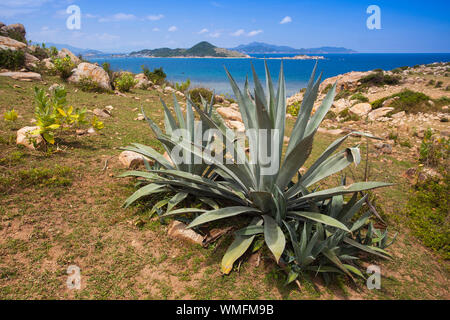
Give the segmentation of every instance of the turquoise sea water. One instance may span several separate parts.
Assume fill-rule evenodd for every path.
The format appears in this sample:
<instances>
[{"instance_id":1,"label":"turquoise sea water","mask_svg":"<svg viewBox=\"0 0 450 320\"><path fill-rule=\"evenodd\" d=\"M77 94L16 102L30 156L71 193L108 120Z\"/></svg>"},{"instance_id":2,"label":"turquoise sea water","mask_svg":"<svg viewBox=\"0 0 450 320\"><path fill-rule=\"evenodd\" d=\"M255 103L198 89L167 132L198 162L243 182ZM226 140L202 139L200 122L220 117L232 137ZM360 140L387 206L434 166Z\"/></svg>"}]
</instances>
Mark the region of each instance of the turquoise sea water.
<instances>
[{"instance_id":1,"label":"turquoise sea water","mask_svg":"<svg viewBox=\"0 0 450 320\"><path fill-rule=\"evenodd\" d=\"M142 65L146 65L150 69L162 67L167 74L169 81L180 82L189 78L193 86L203 86L213 89L218 93L233 94L224 69L226 67L238 83L243 84L247 75L251 78L251 63L253 63L260 79L264 81L264 60L257 58L289 56L287 55L275 55L253 55L253 59L227 59L163 58L98 58L89 60L100 64L107 61L115 71L124 70L140 74ZM318 71L323 71L323 79L352 71L367 71L380 68L385 70L389 70L403 66L411 66L436 62L450 62L450 53L441 53L433 54L427 53L425 54L334 54L322 55L327 59L319 61ZM315 61L311 60L284 60L284 69L288 96L293 94L305 86L314 65ZM269 71L276 82L277 81L281 60L268 59Z\"/></svg>"}]
</instances>

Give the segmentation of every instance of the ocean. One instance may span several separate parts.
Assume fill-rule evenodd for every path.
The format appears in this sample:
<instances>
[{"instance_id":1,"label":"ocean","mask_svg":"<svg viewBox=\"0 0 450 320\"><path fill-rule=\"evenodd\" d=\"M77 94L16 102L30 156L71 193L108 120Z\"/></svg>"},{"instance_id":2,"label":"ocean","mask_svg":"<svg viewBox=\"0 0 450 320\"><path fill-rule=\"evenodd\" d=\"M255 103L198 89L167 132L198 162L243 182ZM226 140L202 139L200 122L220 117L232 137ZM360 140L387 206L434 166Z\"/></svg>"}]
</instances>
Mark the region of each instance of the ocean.
<instances>
[{"instance_id":1,"label":"ocean","mask_svg":"<svg viewBox=\"0 0 450 320\"><path fill-rule=\"evenodd\" d=\"M270 54L262 55L254 54L251 59L177 58L139 58L135 57L115 58L93 58L88 60L101 64L106 61L110 63L113 70L117 71L121 70L141 73L141 66L144 65L151 69L162 67L167 75L167 79L172 82L182 82L189 78L191 82L191 87L201 86L213 89L216 93L233 95L224 67L228 69L237 82L242 86L247 75L252 79L251 63L253 63L261 81L265 80L264 62L263 57L284 57L293 55ZM403 66L412 66L420 64L427 64L435 62L450 62L450 53L424 53L422 54L324 54L325 60L319 60L318 70L323 73L323 79L352 71L367 71L375 69L391 70ZM292 95L305 87L314 66L315 60L286 60L283 62L286 82L287 96ZM268 66L274 82L277 81L281 60L273 59L268 59Z\"/></svg>"}]
</instances>

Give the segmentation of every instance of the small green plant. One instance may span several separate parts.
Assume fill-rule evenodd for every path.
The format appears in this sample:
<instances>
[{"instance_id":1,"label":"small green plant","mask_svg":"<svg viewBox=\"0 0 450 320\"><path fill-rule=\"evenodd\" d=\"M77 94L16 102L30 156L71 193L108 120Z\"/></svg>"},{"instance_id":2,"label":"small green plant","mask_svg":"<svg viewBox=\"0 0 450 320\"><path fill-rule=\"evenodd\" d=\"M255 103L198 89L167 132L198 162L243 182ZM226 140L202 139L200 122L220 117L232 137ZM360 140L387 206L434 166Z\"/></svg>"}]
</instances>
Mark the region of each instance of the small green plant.
<instances>
[{"instance_id":1,"label":"small green plant","mask_svg":"<svg viewBox=\"0 0 450 320\"><path fill-rule=\"evenodd\" d=\"M435 88L441 88L443 84L443 81L437 81L435 85Z\"/></svg>"},{"instance_id":2,"label":"small green plant","mask_svg":"<svg viewBox=\"0 0 450 320\"><path fill-rule=\"evenodd\" d=\"M344 89L338 92L335 98L337 100L339 100L340 99L349 97L352 93L348 90L346 89Z\"/></svg>"},{"instance_id":3,"label":"small green plant","mask_svg":"<svg viewBox=\"0 0 450 320\"><path fill-rule=\"evenodd\" d=\"M158 68L156 68L152 71L149 70L149 68L143 65L144 66L141 66L143 72L147 79L148 80L155 84L159 85L163 85L166 81L167 76L164 71L162 67Z\"/></svg>"},{"instance_id":4,"label":"small green plant","mask_svg":"<svg viewBox=\"0 0 450 320\"><path fill-rule=\"evenodd\" d=\"M449 159L450 147L450 138L443 137L435 138L433 136L433 132L429 127L425 132L419 151L419 161L423 164L429 166L438 166L440 163L445 162Z\"/></svg>"},{"instance_id":5,"label":"small green plant","mask_svg":"<svg viewBox=\"0 0 450 320\"><path fill-rule=\"evenodd\" d=\"M350 100L356 100L363 103L365 102L369 102L369 99L361 93L359 93L359 92L355 94L350 97Z\"/></svg>"},{"instance_id":6,"label":"small green plant","mask_svg":"<svg viewBox=\"0 0 450 320\"><path fill-rule=\"evenodd\" d=\"M299 112L302 101L300 101L292 104L287 107L287 113L291 114L292 116L297 117Z\"/></svg>"},{"instance_id":7,"label":"small green plant","mask_svg":"<svg viewBox=\"0 0 450 320\"><path fill-rule=\"evenodd\" d=\"M106 90L102 87L90 77L82 77L79 81L77 85L79 87L80 87L83 92L103 92Z\"/></svg>"},{"instance_id":8,"label":"small green plant","mask_svg":"<svg viewBox=\"0 0 450 320\"><path fill-rule=\"evenodd\" d=\"M187 91L191 84L191 83L190 79L187 79L186 81L179 84L178 81L175 85L176 90L181 91L179 92L183 92Z\"/></svg>"},{"instance_id":9,"label":"small green plant","mask_svg":"<svg viewBox=\"0 0 450 320\"><path fill-rule=\"evenodd\" d=\"M361 85L361 87L381 86L388 85L395 85L399 83L400 79L398 76L393 76L385 74L384 73L383 71L374 70L375 72L368 75L360 79Z\"/></svg>"},{"instance_id":10,"label":"small green plant","mask_svg":"<svg viewBox=\"0 0 450 320\"><path fill-rule=\"evenodd\" d=\"M409 219L408 223L415 236L422 240L425 245L440 253L446 261L450 259L450 221L448 217L450 186L450 175L444 171L442 179L438 178L430 178L417 184L410 197L406 209L406 214Z\"/></svg>"},{"instance_id":11,"label":"small green plant","mask_svg":"<svg viewBox=\"0 0 450 320\"><path fill-rule=\"evenodd\" d=\"M214 96L213 91L210 90L206 88L204 88L198 87L200 88L195 88L191 89L188 93L192 102L196 103L198 105L202 105L202 101L201 98L205 99L208 102L213 101L215 104L215 100Z\"/></svg>"},{"instance_id":12,"label":"small green plant","mask_svg":"<svg viewBox=\"0 0 450 320\"><path fill-rule=\"evenodd\" d=\"M6 111L3 115L5 121L11 122L15 122L18 118L18 113L14 110L16 109L11 109L10 111Z\"/></svg>"},{"instance_id":13,"label":"small green plant","mask_svg":"<svg viewBox=\"0 0 450 320\"><path fill-rule=\"evenodd\" d=\"M128 92L137 84L137 80L135 80L132 74L128 73L123 73L122 75L115 79L115 88L119 90L121 92Z\"/></svg>"},{"instance_id":14,"label":"small green plant","mask_svg":"<svg viewBox=\"0 0 450 320\"><path fill-rule=\"evenodd\" d=\"M117 77L117 73L113 71L110 65L110 63L106 62L105 61L102 65L102 67L108 75L110 80L110 84L113 89L115 89L115 81Z\"/></svg>"},{"instance_id":15,"label":"small green plant","mask_svg":"<svg viewBox=\"0 0 450 320\"><path fill-rule=\"evenodd\" d=\"M91 121L91 124L94 129L98 131L103 129L104 127L104 123L97 118L97 116L94 116Z\"/></svg>"},{"instance_id":16,"label":"small green plant","mask_svg":"<svg viewBox=\"0 0 450 320\"><path fill-rule=\"evenodd\" d=\"M361 118L357 115L350 112L349 109L345 109L339 113L338 116L343 120L340 120L344 122L351 121L359 121L360 119Z\"/></svg>"},{"instance_id":17,"label":"small green plant","mask_svg":"<svg viewBox=\"0 0 450 320\"><path fill-rule=\"evenodd\" d=\"M24 52L17 50L11 50L9 49L5 50L1 50L0 48L0 68L3 68L11 70L18 70L24 67L25 63L25 56Z\"/></svg>"},{"instance_id":18,"label":"small green plant","mask_svg":"<svg viewBox=\"0 0 450 320\"><path fill-rule=\"evenodd\" d=\"M330 89L332 88L332 84L331 83L327 85L322 92L322 94L327 94Z\"/></svg>"},{"instance_id":19,"label":"small green plant","mask_svg":"<svg viewBox=\"0 0 450 320\"><path fill-rule=\"evenodd\" d=\"M396 112L404 111L407 113L412 113L423 112L429 110L434 110L437 106L433 106L428 103L431 99L431 98L423 93L407 89L399 93L386 97L377 100L371 103L373 109L377 109L382 107L384 102L389 99L393 99L389 106L394 108Z\"/></svg>"},{"instance_id":20,"label":"small green plant","mask_svg":"<svg viewBox=\"0 0 450 320\"><path fill-rule=\"evenodd\" d=\"M57 58L52 62L54 62L55 70L64 81L68 79L72 74L73 69L75 68L75 64L74 64L71 59L68 55L64 58Z\"/></svg>"}]
</instances>

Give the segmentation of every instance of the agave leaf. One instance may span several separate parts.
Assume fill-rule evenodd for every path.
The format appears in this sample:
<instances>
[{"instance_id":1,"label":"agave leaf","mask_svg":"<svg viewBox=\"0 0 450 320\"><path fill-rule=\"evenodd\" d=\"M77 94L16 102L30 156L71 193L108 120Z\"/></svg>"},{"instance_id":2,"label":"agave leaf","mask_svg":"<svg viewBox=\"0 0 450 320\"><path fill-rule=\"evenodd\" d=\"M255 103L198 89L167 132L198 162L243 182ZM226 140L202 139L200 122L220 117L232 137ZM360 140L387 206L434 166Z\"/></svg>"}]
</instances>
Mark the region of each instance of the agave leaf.
<instances>
[{"instance_id":1,"label":"agave leaf","mask_svg":"<svg viewBox=\"0 0 450 320\"><path fill-rule=\"evenodd\" d=\"M365 224L369 219L371 215L371 213L372 212L368 211L362 215L353 225L351 229L351 232L355 232L356 231L365 225Z\"/></svg>"},{"instance_id":2,"label":"agave leaf","mask_svg":"<svg viewBox=\"0 0 450 320\"><path fill-rule=\"evenodd\" d=\"M171 210L188 196L188 193L184 192L180 192L178 193L168 201L167 211L166 211L167 213L171 211Z\"/></svg>"},{"instance_id":3,"label":"agave leaf","mask_svg":"<svg viewBox=\"0 0 450 320\"><path fill-rule=\"evenodd\" d=\"M237 207L231 207L223 208L216 210L209 211L201 215L189 224L187 228L192 228L205 223L215 221L221 219L227 218L245 213L262 213L258 209L249 207L235 206Z\"/></svg>"},{"instance_id":4,"label":"agave leaf","mask_svg":"<svg viewBox=\"0 0 450 320\"><path fill-rule=\"evenodd\" d=\"M374 255L381 257L385 259L391 260L391 258L390 257L380 253L379 250L373 250L373 246L372 248L368 246L362 244L350 238L344 238L344 242L361 250Z\"/></svg>"},{"instance_id":5,"label":"agave leaf","mask_svg":"<svg viewBox=\"0 0 450 320\"><path fill-rule=\"evenodd\" d=\"M348 211L349 212L344 212L344 214L341 218L340 221L342 221L345 223L346 223L352 219L354 215L358 212L366 201L368 194L366 194L366 195L352 206Z\"/></svg>"},{"instance_id":6,"label":"agave leaf","mask_svg":"<svg viewBox=\"0 0 450 320\"><path fill-rule=\"evenodd\" d=\"M389 183L379 182L358 182L352 184L348 186L342 186L333 188L311 193L307 195L300 198L301 200L312 199L319 200L328 198L333 196L347 194L357 192L365 191L382 187L392 186L393 184Z\"/></svg>"},{"instance_id":7,"label":"agave leaf","mask_svg":"<svg viewBox=\"0 0 450 320\"><path fill-rule=\"evenodd\" d=\"M317 130L323 120L330 109L332 105L334 100L337 82L335 82L331 89L328 92L321 105L314 114L311 118L312 119L308 122L305 134L308 135Z\"/></svg>"},{"instance_id":8,"label":"agave leaf","mask_svg":"<svg viewBox=\"0 0 450 320\"><path fill-rule=\"evenodd\" d=\"M285 188L296 174L301 167L305 162L311 153L314 136L314 133L305 138L299 143L295 147L285 158L279 172L276 182L277 186L282 190L286 189Z\"/></svg>"},{"instance_id":9,"label":"agave leaf","mask_svg":"<svg viewBox=\"0 0 450 320\"><path fill-rule=\"evenodd\" d=\"M177 117L180 128L186 129L186 123L185 123L183 115L179 104L176 97L175 92L173 95L174 103L174 107L175 113Z\"/></svg>"},{"instance_id":10,"label":"agave leaf","mask_svg":"<svg viewBox=\"0 0 450 320\"><path fill-rule=\"evenodd\" d=\"M267 215L263 215L264 221L264 233L265 241L268 247L274 255L277 263L278 263L281 256L285 248L286 242L285 236L281 229L273 218Z\"/></svg>"},{"instance_id":11,"label":"agave leaf","mask_svg":"<svg viewBox=\"0 0 450 320\"><path fill-rule=\"evenodd\" d=\"M155 193L163 192L168 190L165 186L157 184L149 184L141 188L131 195L125 202L123 206L126 208L136 201L137 200L145 196Z\"/></svg>"},{"instance_id":12,"label":"agave leaf","mask_svg":"<svg viewBox=\"0 0 450 320\"><path fill-rule=\"evenodd\" d=\"M202 213L206 212L206 210L194 208L180 208L182 209L178 209L167 212L160 217L164 217L173 216L175 215L191 213Z\"/></svg>"},{"instance_id":13,"label":"agave leaf","mask_svg":"<svg viewBox=\"0 0 450 320\"><path fill-rule=\"evenodd\" d=\"M173 169L173 165L168 161L164 158L164 156L159 153L151 147L135 143L133 146L129 146L124 148L119 148L122 150L134 151L135 152L145 156L149 158L153 159L164 167L169 169Z\"/></svg>"},{"instance_id":14,"label":"agave leaf","mask_svg":"<svg viewBox=\"0 0 450 320\"><path fill-rule=\"evenodd\" d=\"M245 253L252 243L255 237L255 235L251 236L237 236L230 246L225 254L222 259L221 267L222 273L227 274L231 272L234 262L238 259ZM254 219L250 225L256 226L260 226L262 223L262 219Z\"/></svg>"},{"instance_id":15,"label":"agave leaf","mask_svg":"<svg viewBox=\"0 0 450 320\"><path fill-rule=\"evenodd\" d=\"M292 270L291 269L287 277L286 281L284 285L286 286L293 282L298 278L299 274L296 272Z\"/></svg>"},{"instance_id":16,"label":"agave leaf","mask_svg":"<svg viewBox=\"0 0 450 320\"><path fill-rule=\"evenodd\" d=\"M280 130L279 143L279 154L281 158L284 139L285 130L286 112L286 93L284 76L283 65L283 60L281 62L278 85L278 90L276 100L276 108L275 113L276 115L274 128Z\"/></svg>"},{"instance_id":17,"label":"agave leaf","mask_svg":"<svg viewBox=\"0 0 450 320\"><path fill-rule=\"evenodd\" d=\"M155 173L140 171L127 171L117 176L118 178L129 177L131 176L136 177L140 177L153 180L161 180L162 178L156 174Z\"/></svg>"},{"instance_id":18,"label":"agave leaf","mask_svg":"<svg viewBox=\"0 0 450 320\"><path fill-rule=\"evenodd\" d=\"M219 204L218 206L217 202L210 198L203 197L199 197L199 200L204 203L211 207L212 208L216 210L219 209Z\"/></svg>"},{"instance_id":19,"label":"agave leaf","mask_svg":"<svg viewBox=\"0 0 450 320\"><path fill-rule=\"evenodd\" d=\"M351 232L350 231L344 224L337 220L329 216L323 214L312 212L290 211L289 210L288 215L289 216L293 217L298 216L311 220L318 222L343 230L347 232Z\"/></svg>"},{"instance_id":20,"label":"agave leaf","mask_svg":"<svg viewBox=\"0 0 450 320\"><path fill-rule=\"evenodd\" d=\"M264 227L260 225L250 225L246 227L239 230L235 232L236 236L250 236L258 234L264 233Z\"/></svg>"},{"instance_id":21,"label":"agave leaf","mask_svg":"<svg viewBox=\"0 0 450 320\"><path fill-rule=\"evenodd\" d=\"M366 279L366 278L359 269L351 265L345 264L343 264L344 267L351 272L360 277L364 279Z\"/></svg>"},{"instance_id":22,"label":"agave leaf","mask_svg":"<svg viewBox=\"0 0 450 320\"><path fill-rule=\"evenodd\" d=\"M327 248L325 248L322 252L325 257L326 257L333 263L341 270L346 274L354 281L354 279L350 273L345 267L336 255L335 252Z\"/></svg>"}]
</instances>

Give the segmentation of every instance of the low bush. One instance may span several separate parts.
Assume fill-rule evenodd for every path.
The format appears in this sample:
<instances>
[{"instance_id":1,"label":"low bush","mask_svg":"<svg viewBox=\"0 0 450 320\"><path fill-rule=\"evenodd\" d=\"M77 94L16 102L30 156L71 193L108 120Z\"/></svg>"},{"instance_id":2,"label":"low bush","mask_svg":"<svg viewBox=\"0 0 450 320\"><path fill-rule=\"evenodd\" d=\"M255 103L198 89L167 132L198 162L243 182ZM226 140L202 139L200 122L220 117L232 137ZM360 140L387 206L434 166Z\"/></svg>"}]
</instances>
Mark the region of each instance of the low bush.
<instances>
[{"instance_id":1,"label":"low bush","mask_svg":"<svg viewBox=\"0 0 450 320\"><path fill-rule=\"evenodd\" d=\"M287 107L287 113L291 114L292 116L297 117L299 112L302 101L299 101L292 104Z\"/></svg>"},{"instance_id":2,"label":"low bush","mask_svg":"<svg viewBox=\"0 0 450 320\"><path fill-rule=\"evenodd\" d=\"M106 90L102 87L90 77L82 77L79 81L77 85L83 92L105 92Z\"/></svg>"},{"instance_id":3,"label":"low bush","mask_svg":"<svg viewBox=\"0 0 450 320\"><path fill-rule=\"evenodd\" d=\"M201 97L202 97L209 103L213 97L213 91L210 90L206 88L193 88L187 93L190 95L190 99L195 103L198 105L202 105ZM215 103L215 99L213 99L213 103Z\"/></svg>"},{"instance_id":4,"label":"low bush","mask_svg":"<svg viewBox=\"0 0 450 320\"><path fill-rule=\"evenodd\" d=\"M190 78L189 80L188 78L185 82L179 83L175 83L175 87L177 91L183 92L187 91L191 84Z\"/></svg>"},{"instance_id":5,"label":"low bush","mask_svg":"<svg viewBox=\"0 0 450 320\"><path fill-rule=\"evenodd\" d=\"M108 75L110 80L110 84L113 89L115 89L115 81L117 77L117 73L113 71L110 65L110 63L106 62L105 61L102 65L102 67Z\"/></svg>"},{"instance_id":6,"label":"low bush","mask_svg":"<svg viewBox=\"0 0 450 320\"><path fill-rule=\"evenodd\" d=\"M75 64L74 64L69 56L64 57L66 58L55 58L53 62L55 66L55 69L59 76L65 81L72 75L72 71L75 67Z\"/></svg>"},{"instance_id":7,"label":"low bush","mask_svg":"<svg viewBox=\"0 0 450 320\"><path fill-rule=\"evenodd\" d=\"M380 71L378 72L372 73L360 79L361 85L361 87L381 86L388 85L395 85L399 83L400 79L400 78L396 76L392 76L384 74L384 72Z\"/></svg>"},{"instance_id":8,"label":"low bush","mask_svg":"<svg viewBox=\"0 0 450 320\"><path fill-rule=\"evenodd\" d=\"M18 70L24 67L25 63L25 55L22 51L16 50L12 51L14 50L6 49L8 50L0 50L0 68L3 68L11 70Z\"/></svg>"},{"instance_id":9,"label":"low bush","mask_svg":"<svg viewBox=\"0 0 450 320\"><path fill-rule=\"evenodd\" d=\"M448 161L450 153L450 138L440 137L437 138L433 137L433 132L429 127L425 132L419 151L419 161L423 164L429 166L437 166L442 163L446 163Z\"/></svg>"},{"instance_id":10,"label":"low bush","mask_svg":"<svg viewBox=\"0 0 450 320\"><path fill-rule=\"evenodd\" d=\"M450 221L448 217L450 186L450 174L444 173L443 179L429 179L418 184L409 199L406 209L407 216L409 217L409 225L412 230L414 235L418 237L427 246L440 253L446 260L450 259Z\"/></svg>"},{"instance_id":11,"label":"low bush","mask_svg":"<svg viewBox=\"0 0 450 320\"><path fill-rule=\"evenodd\" d=\"M404 111L407 113L415 113L420 112L433 111L437 109L436 104L431 104L428 102L432 99L423 93L412 91L408 89L401 92L375 101L371 103L373 109L377 109L383 106L383 103L387 100L393 98L397 98L391 102L389 106L394 108L396 112Z\"/></svg>"},{"instance_id":12,"label":"low bush","mask_svg":"<svg viewBox=\"0 0 450 320\"><path fill-rule=\"evenodd\" d=\"M167 76L164 71L162 67L158 68L156 68L152 71L150 71L148 67L144 66L141 66L143 72L147 79L148 80L155 84L160 85L164 84L166 82L166 78Z\"/></svg>"},{"instance_id":13,"label":"low bush","mask_svg":"<svg viewBox=\"0 0 450 320\"><path fill-rule=\"evenodd\" d=\"M10 122L15 122L18 118L18 114L15 110L14 108L9 111L6 111L3 115L4 120Z\"/></svg>"},{"instance_id":14,"label":"low bush","mask_svg":"<svg viewBox=\"0 0 450 320\"><path fill-rule=\"evenodd\" d=\"M359 92L351 96L350 100L356 100L360 102L369 102L369 99L361 93L360 94Z\"/></svg>"},{"instance_id":15,"label":"low bush","mask_svg":"<svg viewBox=\"0 0 450 320\"><path fill-rule=\"evenodd\" d=\"M338 114L338 115L342 120L343 122L350 121L356 121L360 120L360 117L357 115L350 112L349 109L345 109Z\"/></svg>"},{"instance_id":16,"label":"low bush","mask_svg":"<svg viewBox=\"0 0 450 320\"><path fill-rule=\"evenodd\" d=\"M115 88L121 92L128 92L137 84L137 80L135 80L132 74L128 73L123 73L123 74L116 78L114 82L115 84Z\"/></svg>"}]
</instances>

